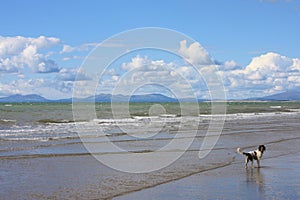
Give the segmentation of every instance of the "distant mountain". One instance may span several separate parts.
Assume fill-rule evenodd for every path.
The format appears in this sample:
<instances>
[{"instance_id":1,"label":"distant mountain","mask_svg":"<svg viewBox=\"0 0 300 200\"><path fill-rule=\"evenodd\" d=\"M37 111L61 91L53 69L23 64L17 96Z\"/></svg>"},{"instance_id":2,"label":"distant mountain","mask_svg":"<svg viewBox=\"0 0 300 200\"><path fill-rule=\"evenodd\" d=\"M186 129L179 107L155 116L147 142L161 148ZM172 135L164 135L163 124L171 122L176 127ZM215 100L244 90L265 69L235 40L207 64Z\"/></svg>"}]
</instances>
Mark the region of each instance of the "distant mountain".
<instances>
[{"instance_id":1,"label":"distant mountain","mask_svg":"<svg viewBox=\"0 0 300 200\"><path fill-rule=\"evenodd\" d=\"M289 91L285 92L277 94L267 96L258 98L253 98L250 100L255 100L272 101L293 101L293 100L295 101L300 100L300 91Z\"/></svg>"},{"instance_id":2,"label":"distant mountain","mask_svg":"<svg viewBox=\"0 0 300 200\"><path fill-rule=\"evenodd\" d=\"M76 99L76 102L112 102L110 101L119 102L127 102L129 98L130 103L131 102L178 102L178 100L173 98L169 97L159 94L136 95L129 96L121 95L117 95L113 96L110 94L100 94L98 95L80 99ZM45 98L41 96L34 94L28 95L24 95L16 94L18 95L13 95L6 97L0 98L0 102L12 103L33 102L72 102L72 98L67 99L51 100Z\"/></svg>"},{"instance_id":3,"label":"distant mountain","mask_svg":"<svg viewBox=\"0 0 300 200\"><path fill-rule=\"evenodd\" d=\"M122 95L116 95L112 96L111 94L101 94L80 99L75 99L76 102L112 102L110 101L117 102L128 102L128 98L130 102L187 102L194 102L194 99L177 99L165 96L166 95L158 94L134 95L130 96ZM73 100L72 98L55 100L50 100L36 94L24 95L17 94L11 96L0 98L0 102L12 103L33 102L72 102ZM290 101L295 100L293 101L300 100L300 91L288 91L285 92L268 96L248 99L247 100L270 101ZM198 101L211 101L209 100L199 99Z\"/></svg>"},{"instance_id":4,"label":"distant mountain","mask_svg":"<svg viewBox=\"0 0 300 200\"><path fill-rule=\"evenodd\" d=\"M94 102L92 101L99 102L127 102L128 100L131 102L178 102L178 100L173 98L169 97L159 94L155 94L137 95L128 96L122 95L114 95L114 96L110 94L99 94L101 95L97 95L94 97L89 97L84 99L80 99L76 101L90 102Z\"/></svg>"},{"instance_id":5,"label":"distant mountain","mask_svg":"<svg viewBox=\"0 0 300 200\"><path fill-rule=\"evenodd\" d=\"M178 102L178 100L173 98L168 97L160 94L148 94L146 95L134 95L130 97L130 102Z\"/></svg>"},{"instance_id":6,"label":"distant mountain","mask_svg":"<svg viewBox=\"0 0 300 200\"><path fill-rule=\"evenodd\" d=\"M49 100L39 95L33 94L28 95L24 95L16 94L17 95L13 95L6 97L0 98L0 102L8 102L12 103L25 102L51 102L51 100Z\"/></svg>"}]
</instances>

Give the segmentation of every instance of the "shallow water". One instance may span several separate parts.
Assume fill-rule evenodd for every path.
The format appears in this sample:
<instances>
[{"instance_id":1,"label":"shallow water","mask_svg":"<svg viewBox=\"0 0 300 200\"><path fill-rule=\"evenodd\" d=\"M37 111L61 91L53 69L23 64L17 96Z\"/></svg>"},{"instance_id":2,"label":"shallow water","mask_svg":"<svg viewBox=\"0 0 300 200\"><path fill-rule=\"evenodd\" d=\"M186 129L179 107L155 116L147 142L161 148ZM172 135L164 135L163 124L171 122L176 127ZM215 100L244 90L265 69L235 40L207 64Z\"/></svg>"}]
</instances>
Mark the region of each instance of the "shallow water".
<instances>
[{"instance_id":1,"label":"shallow water","mask_svg":"<svg viewBox=\"0 0 300 200\"><path fill-rule=\"evenodd\" d=\"M287 153L291 154L299 151L298 145L292 148L285 145L299 140L300 118L300 102L277 102L243 103L235 102L229 104L223 131L219 141L209 155L203 159L199 159L198 154L212 116L203 112L197 115L192 110L189 115L181 116L178 112L178 104L162 104L167 112L162 114L148 116L148 110L154 104L135 104L131 106L131 118L124 118L112 119L111 111L109 104L96 104L97 118L89 121L73 121L71 104L13 104L9 106L0 103L1 116L0 131L0 185L0 199L60 199L89 198L87 199L110 198L116 196L169 182L202 172L230 165L237 159L235 149L239 147L252 149L263 142L267 147L266 159L271 156L282 156ZM196 135L191 145L185 153L182 149L171 149L166 155L182 151L183 156L171 165L160 170L149 173L137 174L132 174L116 171L102 164L91 155L84 144L98 145L94 152L99 156L113 159L115 154L123 154L107 146L108 141L129 152L134 152L142 155L151 152L161 154L157 151L174 140L186 140L194 130ZM204 110L209 108L209 103L202 103L198 106ZM127 165L134 166L134 162Z\"/></svg>"},{"instance_id":2,"label":"shallow water","mask_svg":"<svg viewBox=\"0 0 300 200\"><path fill-rule=\"evenodd\" d=\"M200 199L222 199L226 200L237 199L299 199L300 195L299 191L300 187L299 183L300 173L299 164L300 166L300 153L290 154L283 157L271 158L267 158L263 160L264 165L260 168L253 168L244 169L241 162L237 161L228 166L207 171L200 173L175 181L139 191L114 198L116 200L145 199L143 200L154 199L172 199L176 200L185 199L195 200Z\"/></svg>"}]
</instances>

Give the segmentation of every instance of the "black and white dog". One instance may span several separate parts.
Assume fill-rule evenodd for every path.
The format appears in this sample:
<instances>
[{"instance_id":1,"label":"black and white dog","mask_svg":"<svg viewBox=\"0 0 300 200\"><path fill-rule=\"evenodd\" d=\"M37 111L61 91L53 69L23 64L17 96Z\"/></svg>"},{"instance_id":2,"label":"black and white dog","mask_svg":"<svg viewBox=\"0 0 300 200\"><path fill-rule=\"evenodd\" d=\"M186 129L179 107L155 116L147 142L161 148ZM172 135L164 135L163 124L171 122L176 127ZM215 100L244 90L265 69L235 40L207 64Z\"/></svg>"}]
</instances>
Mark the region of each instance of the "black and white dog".
<instances>
[{"instance_id":1,"label":"black and white dog","mask_svg":"<svg viewBox=\"0 0 300 200\"><path fill-rule=\"evenodd\" d=\"M246 152L241 152L243 151L239 148L237 148L237 153L242 154L240 155L244 155L246 156L245 161L245 168L247 168L247 165L250 160L252 163L252 169L254 166L254 160L257 160L258 169L260 166L260 161L266 148L264 145L260 145L257 150Z\"/></svg>"}]
</instances>

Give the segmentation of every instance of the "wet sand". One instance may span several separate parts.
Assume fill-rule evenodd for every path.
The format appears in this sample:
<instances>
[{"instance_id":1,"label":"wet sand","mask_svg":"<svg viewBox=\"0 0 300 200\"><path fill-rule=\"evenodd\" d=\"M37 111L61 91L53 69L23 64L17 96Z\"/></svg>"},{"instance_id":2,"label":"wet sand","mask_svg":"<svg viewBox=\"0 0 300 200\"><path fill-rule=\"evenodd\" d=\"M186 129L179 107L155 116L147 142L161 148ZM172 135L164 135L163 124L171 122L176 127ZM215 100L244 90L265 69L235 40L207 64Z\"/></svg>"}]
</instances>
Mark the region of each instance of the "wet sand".
<instances>
[{"instance_id":1,"label":"wet sand","mask_svg":"<svg viewBox=\"0 0 300 200\"><path fill-rule=\"evenodd\" d=\"M236 162L228 166L201 173L173 182L164 184L137 192L114 198L116 200L143 199L143 200L158 199L189 199L193 200L202 199L282 199L300 199L300 153L297 154L289 155L282 157L265 159L261 168L253 168L244 169L241 162Z\"/></svg>"},{"instance_id":2,"label":"wet sand","mask_svg":"<svg viewBox=\"0 0 300 200\"><path fill-rule=\"evenodd\" d=\"M17 158L2 157L0 161L0 199L6 200L19 199L141 199L145 200L150 199L299 199L300 180L300 133L300 115L279 115L268 117L227 121L220 139L208 156L203 159L199 159L198 154L203 137L196 137L194 142L186 153L173 164L161 170L143 174L134 174L119 172L103 165L89 154L49 154L45 157L38 156ZM248 150L252 150L262 143L266 145L267 150L261 163L262 168L244 169L244 157L234 152L238 146ZM79 147L59 146L62 152L76 152ZM39 150L33 149L37 154Z\"/></svg>"}]
</instances>

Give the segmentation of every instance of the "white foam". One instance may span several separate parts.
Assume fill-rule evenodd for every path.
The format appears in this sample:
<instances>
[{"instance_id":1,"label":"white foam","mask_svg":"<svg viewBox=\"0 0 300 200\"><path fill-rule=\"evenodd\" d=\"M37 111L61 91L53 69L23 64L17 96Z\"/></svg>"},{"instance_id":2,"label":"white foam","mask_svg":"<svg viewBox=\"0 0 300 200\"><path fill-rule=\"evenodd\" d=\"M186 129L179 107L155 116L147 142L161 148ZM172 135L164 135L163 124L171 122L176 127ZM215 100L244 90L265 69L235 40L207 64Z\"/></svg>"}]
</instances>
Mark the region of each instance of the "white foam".
<instances>
[{"instance_id":1,"label":"white foam","mask_svg":"<svg viewBox=\"0 0 300 200\"><path fill-rule=\"evenodd\" d=\"M159 116L138 116L131 118L109 119L96 119L89 121L85 121L70 123L37 124L29 125L15 125L8 127L0 127L0 138L4 139L21 140L38 140L42 141L51 138L57 139L78 136L78 132L81 137L85 138L96 137L102 137L110 135L120 135L120 133L131 133L125 131L133 131L139 134L142 134L146 132L157 131L162 131L167 133L171 131L180 129L182 131L193 129L198 129L199 123L204 124L209 124L215 117L220 118L224 118L227 120L233 120L257 118L274 117L293 115L297 115L300 113L300 109L291 109L291 112L252 113L240 113L221 115L212 115L186 116L165 115ZM12 121L14 120L3 119L2 120Z\"/></svg>"},{"instance_id":2,"label":"white foam","mask_svg":"<svg viewBox=\"0 0 300 200\"><path fill-rule=\"evenodd\" d=\"M16 122L16 120L6 119L0 119L0 122L8 122L6 123L12 122Z\"/></svg>"}]
</instances>

